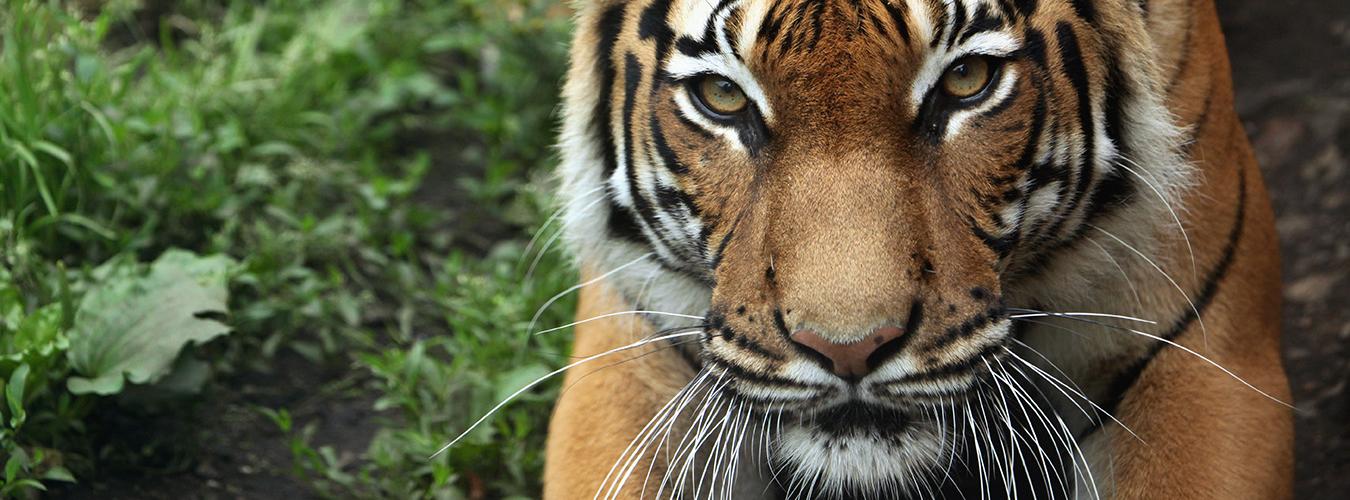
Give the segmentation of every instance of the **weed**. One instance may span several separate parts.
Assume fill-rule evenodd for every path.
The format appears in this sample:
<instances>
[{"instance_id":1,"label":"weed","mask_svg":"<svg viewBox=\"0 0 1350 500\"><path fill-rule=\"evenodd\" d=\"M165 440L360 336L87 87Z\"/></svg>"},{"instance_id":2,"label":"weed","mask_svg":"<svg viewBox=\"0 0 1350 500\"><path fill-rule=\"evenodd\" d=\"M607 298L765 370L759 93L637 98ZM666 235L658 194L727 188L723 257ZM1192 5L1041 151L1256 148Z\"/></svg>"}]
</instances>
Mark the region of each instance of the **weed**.
<instances>
[{"instance_id":1,"label":"weed","mask_svg":"<svg viewBox=\"0 0 1350 500\"><path fill-rule=\"evenodd\" d=\"M0 498L107 471L134 469L142 454L99 436L109 430L88 424L93 410L139 407L142 400L88 381L122 381L119 369L104 373L72 344L89 337L78 318L105 317L122 302L89 299L133 285L138 275L105 271L114 268L143 269L174 248L238 262L228 275L228 306L196 310L197 322L155 323L156 333L220 322L234 332L178 354L181 343L161 349L176 361L128 379L139 388L190 406L193 402L159 381L181 379L162 370L188 370L197 377L268 372L280 352L295 352L318 365L355 367L358 389L372 395L382 420L369 448L353 462L314 442L312 426L275 407L266 414L284 432L298 472L325 494L399 497L536 496L545 423L556 384L535 392L455 450L432 461L426 458L510 389L565 362L566 333L530 337L525 324L539 306L576 279L559 254L547 252L529 284L521 280L525 231L536 229L549 202L538 187L550 165L553 116L565 55L566 21L540 0L422 2L390 0L217 1L107 2L96 11L56 1L16 0L0 5L0 378L7 382L0 438L6 460ZM545 312L545 324L563 323L573 305L564 299Z\"/></svg>"}]
</instances>

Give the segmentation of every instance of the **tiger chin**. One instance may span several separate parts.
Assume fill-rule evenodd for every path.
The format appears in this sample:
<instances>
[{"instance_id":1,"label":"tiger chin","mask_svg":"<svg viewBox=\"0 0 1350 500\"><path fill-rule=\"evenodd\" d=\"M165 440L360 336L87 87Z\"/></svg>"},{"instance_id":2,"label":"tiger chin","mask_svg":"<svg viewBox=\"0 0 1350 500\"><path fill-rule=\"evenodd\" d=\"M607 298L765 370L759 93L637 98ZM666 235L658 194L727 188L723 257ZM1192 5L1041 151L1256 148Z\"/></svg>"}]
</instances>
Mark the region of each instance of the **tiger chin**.
<instances>
[{"instance_id":1,"label":"tiger chin","mask_svg":"<svg viewBox=\"0 0 1350 500\"><path fill-rule=\"evenodd\" d=\"M549 428L544 498L1287 498L1291 493L1292 405L1279 353L1279 269L1271 209L1257 165L1234 109L1227 55L1212 1L1202 0L579 0L563 107L559 198L564 237L582 272L573 359Z\"/></svg>"}]
</instances>

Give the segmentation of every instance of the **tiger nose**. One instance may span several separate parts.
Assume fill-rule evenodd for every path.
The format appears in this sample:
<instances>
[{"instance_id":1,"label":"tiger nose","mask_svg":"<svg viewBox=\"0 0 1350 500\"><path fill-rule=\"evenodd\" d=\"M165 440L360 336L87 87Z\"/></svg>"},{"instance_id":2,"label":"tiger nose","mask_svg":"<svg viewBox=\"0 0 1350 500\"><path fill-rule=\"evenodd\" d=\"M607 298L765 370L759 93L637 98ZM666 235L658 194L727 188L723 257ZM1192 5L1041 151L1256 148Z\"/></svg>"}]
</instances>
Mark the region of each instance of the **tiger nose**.
<instances>
[{"instance_id":1,"label":"tiger nose","mask_svg":"<svg viewBox=\"0 0 1350 500\"><path fill-rule=\"evenodd\" d=\"M839 343L828 340L812 330L800 330L791 335L791 339L798 344L826 358L832 366L832 371L844 379L857 380L869 373L873 367L879 365L885 355L892 353L898 348L898 341L904 332L898 327L883 327L875 330L867 337L851 343Z\"/></svg>"}]
</instances>

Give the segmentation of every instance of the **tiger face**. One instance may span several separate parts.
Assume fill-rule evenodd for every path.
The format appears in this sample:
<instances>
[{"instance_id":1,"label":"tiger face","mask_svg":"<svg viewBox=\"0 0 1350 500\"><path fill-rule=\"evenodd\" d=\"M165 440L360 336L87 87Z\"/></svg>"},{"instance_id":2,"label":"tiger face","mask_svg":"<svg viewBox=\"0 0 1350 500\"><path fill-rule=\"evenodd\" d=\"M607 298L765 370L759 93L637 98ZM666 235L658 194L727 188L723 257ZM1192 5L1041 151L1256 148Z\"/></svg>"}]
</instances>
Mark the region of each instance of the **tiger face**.
<instances>
[{"instance_id":1,"label":"tiger face","mask_svg":"<svg viewBox=\"0 0 1350 500\"><path fill-rule=\"evenodd\" d=\"M1140 40L1135 2L936 0L635 0L591 4L569 79L563 174L566 223L575 252L615 282L637 308L702 316L703 337L691 356L698 368L718 376L723 390L762 414L786 415L774 446L776 467L843 492L896 488L940 471L959 451L942 420L954 406L1009 404L978 395L993 385L988 367L1019 337L1009 309L1029 302L1073 271L1057 268L1057 256L1093 227L1132 232L1121 221L1157 219L1137 202L1143 188L1169 195L1189 174L1175 155L1177 131L1168 125L1144 45L1107 41ZM653 318L662 327L687 326L676 319ZM1145 188L1135 174L1157 179Z\"/></svg>"}]
</instances>

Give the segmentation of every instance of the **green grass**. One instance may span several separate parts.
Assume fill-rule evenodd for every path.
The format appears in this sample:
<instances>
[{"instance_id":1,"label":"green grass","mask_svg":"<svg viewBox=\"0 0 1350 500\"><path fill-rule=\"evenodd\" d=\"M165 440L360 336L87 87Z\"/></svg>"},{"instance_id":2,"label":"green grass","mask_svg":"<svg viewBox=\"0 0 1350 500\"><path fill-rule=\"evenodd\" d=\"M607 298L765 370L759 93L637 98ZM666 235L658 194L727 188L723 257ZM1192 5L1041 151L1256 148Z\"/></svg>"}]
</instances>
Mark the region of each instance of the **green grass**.
<instances>
[{"instance_id":1,"label":"green grass","mask_svg":"<svg viewBox=\"0 0 1350 500\"><path fill-rule=\"evenodd\" d=\"M75 393L67 381L82 374L71 361L70 346L107 333L76 334L91 312L82 297L129 279L135 263L149 263L171 248L230 257L228 335L182 354L210 361L207 385L240 373L266 373L280 356L295 352L316 366L349 366L360 390L374 398L382 423L368 449L353 463L343 462L327 447L311 444L309 431L284 408L263 409L287 436L298 474L325 495L458 498L479 485L490 498L538 495L544 426L557 384L532 392L451 451L429 461L428 456L513 389L566 361L567 332L531 337L524 328L537 307L576 279L560 255L549 253L530 281L523 281L524 241L544 220L557 88L565 64L566 19L542 0L452 0L441 2L380 0L71 2L15 0L0 5L0 377L7 401L0 408L0 496L24 496L35 490L165 460L159 447L148 452L104 435L106 426L90 424L96 412L132 409L152 416L165 410L142 402L152 393L178 406L195 404L180 388L191 372L182 358L161 378L115 395ZM542 324L565 323L573 304L564 299L547 311Z\"/></svg>"}]
</instances>

